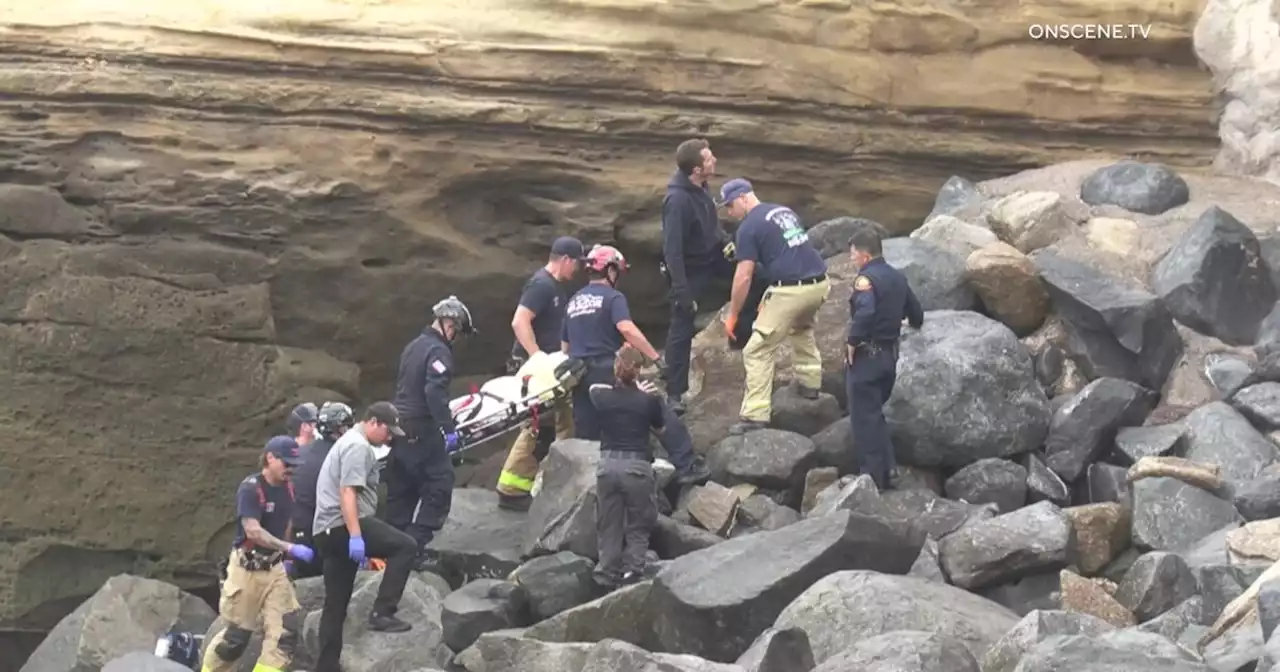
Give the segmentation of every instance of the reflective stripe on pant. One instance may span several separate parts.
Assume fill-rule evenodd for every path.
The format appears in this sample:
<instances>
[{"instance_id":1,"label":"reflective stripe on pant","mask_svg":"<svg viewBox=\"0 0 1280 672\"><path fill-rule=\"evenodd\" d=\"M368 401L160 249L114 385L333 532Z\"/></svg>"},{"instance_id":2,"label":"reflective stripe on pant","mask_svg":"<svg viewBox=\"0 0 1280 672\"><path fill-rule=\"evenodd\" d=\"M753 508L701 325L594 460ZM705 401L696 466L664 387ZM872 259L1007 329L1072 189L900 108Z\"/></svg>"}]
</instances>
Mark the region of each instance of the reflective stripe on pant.
<instances>
[{"instance_id":1,"label":"reflective stripe on pant","mask_svg":"<svg viewBox=\"0 0 1280 672\"><path fill-rule=\"evenodd\" d=\"M750 421L769 422L771 418L771 400L777 350L782 343L790 341L794 377L799 384L812 389L821 389L821 359L815 336L815 317L829 293L829 281L824 281L810 285L771 287L764 293L751 337L742 351L746 378L740 417Z\"/></svg>"},{"instance_id":2,"label":"reflective stripe on pant","mask_svg":"<svg viewBox=\"0 0 1280 672\"><path fill-rule=\"evenodd\" d=\"M650 536L658 517L654 471L650 463L640 460L625 460L602 458L597 469L597 528L599 561L594 573L609 582L617 582L626 572L644 572Z\"/></svg>"},{"instance_id":3,"label":"reflective stripe on pant","mask_svg":"<svg viewBox=\"0 0 1280 672\"><path fill-rule=\"evenodd\" d=\"M261 653L253 672L283 672L291 661L292 651L282 650L281 639L285 634L284 619L286 614L300 609L293 587L286 574L282 562L264 571L249 571L240 566L238 551L232 551L219 605L219 615L228 625L206 644L201 672L230 672L238 667L237 660L223 660L216 651L231 626L255 632L260 617L262 622L263 641Z\"/></svg>"},{"instance_id":4,"label":"reflective stripe on pant","mask_svg":"<svg viewBox=\"0 0 1280 672\"><path fill-rule=\"evenodd\" d=\"M539 461L536 456L537 439L527 426L523 428L509 452L499 477L497 489L502 494L516 496L530 494L539 468ZM555 439L560 440L571 438L573 434L573 419L571 402L566 399L555 407L553 412Z\"/></svg>"}]
</instances>

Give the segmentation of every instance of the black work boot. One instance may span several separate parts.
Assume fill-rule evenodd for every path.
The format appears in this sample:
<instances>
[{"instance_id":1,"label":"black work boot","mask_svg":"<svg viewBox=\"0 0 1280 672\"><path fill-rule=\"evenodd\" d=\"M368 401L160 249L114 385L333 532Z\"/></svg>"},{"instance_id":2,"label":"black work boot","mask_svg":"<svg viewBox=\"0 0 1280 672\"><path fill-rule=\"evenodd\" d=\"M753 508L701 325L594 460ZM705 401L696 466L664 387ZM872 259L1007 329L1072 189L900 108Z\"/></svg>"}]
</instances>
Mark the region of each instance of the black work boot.
<instances>
[{"instance_id":1,"label":"black work boot","mask_svg":"<svg viewBox=\"0 0 1280 672\"><path fill-rule=\"evenodd\" d=\"M412 625L409 623L400 619L393 614L379 614L375 612L370 614L368 621L370 629L377 632L397 633L406 632L412 629Z\"/></svg>"},{"instance_id":2,"label":"black work boot","mask_svg":"<svg viewBox=\"0 0 1280 672\"><path fill-rule=\"evenodd\" d=\"M504 510L520 512L526 512L530 509L533 497L529 494L515 495L510 495L499 492L498 507Z\"/></svg>"},{"instance_id":3,"label":"black work boot","mask_svg":"<svg viewBox=\"0 0 1280 672\"><path fill-rule=\"evenodd\" d=\"M688 469L676 475L676 481L681 485L703 484L711 478L711 473L709 469L705 464L701 457L695 457Z\"/></svg>"},{"instance_id":4,"label":"black work boot","mask_svg":"<svg viewBox=\"0 0 1280 672\"><path fill-rule=\"evenodd\" d=\"M682 396L678 394L669 396L668 401L672 411L677 416L683 416L687 411L687 407Z\"/></svg>"}]
</instances>

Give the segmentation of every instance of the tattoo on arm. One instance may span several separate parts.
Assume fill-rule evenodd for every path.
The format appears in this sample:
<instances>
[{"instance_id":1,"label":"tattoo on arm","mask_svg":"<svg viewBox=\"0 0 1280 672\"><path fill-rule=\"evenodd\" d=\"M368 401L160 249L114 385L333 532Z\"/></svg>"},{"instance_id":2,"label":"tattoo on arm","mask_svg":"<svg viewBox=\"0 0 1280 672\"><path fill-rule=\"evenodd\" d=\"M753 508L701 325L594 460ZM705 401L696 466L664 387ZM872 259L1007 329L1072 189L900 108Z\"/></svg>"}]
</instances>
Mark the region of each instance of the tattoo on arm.
<instances>
[{"instance_id":1,"label":"tattoo on arm","mask_svg":"<svg viewBox=\"0 0 1280 672\"><path fill-rule=\"evenodd\" d=\"M279 539L272 535L263 528L258 520L253 518L242 518L246 537L254 543L271 549L283 552L287 552L290 546L288 542Z\"/></svg>"}]
</instances>

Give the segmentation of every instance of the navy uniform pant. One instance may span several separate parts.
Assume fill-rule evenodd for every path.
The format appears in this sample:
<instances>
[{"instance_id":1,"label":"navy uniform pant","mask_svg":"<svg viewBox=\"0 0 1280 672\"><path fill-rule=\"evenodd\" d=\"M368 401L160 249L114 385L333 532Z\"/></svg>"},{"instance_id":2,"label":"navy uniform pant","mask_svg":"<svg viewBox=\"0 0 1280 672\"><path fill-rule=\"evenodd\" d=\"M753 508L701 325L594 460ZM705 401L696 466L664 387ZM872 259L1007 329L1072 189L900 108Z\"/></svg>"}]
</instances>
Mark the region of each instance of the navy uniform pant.
<instances>
[{"instance_id":1,"label":"navy uniform pant","mask_svg":"<svg viewBox=\"0 0 1280 672\"><path fill-rule=\"evenodd\" d=\"M681 396L688 392L692 341L696 334L696 312L692 306L683 307L676 304L673 296L669 296L671 311L668 335L665 343L666 377L666 389L671 396ZM686 277L693 300L699 303L708 303L708 299L717 293L717 281L731 279L735 266L722 257L717 257L710 266L700 265L686 265Z\"/></svg>"},{"instance_id":2,"label":"navy uniform pant","mask_svg":"<svg viewBox=\"0 0 1280 672\"><path fill-rule=\"evenodd\" d=\"M415 539L420 549L426 546L443 526L450 513L452 493L455 482L454 468L445 446L443 435L435 427L416 427L410 424L405 427L407 437L394 437L390 459L384 472L387 487L386 520L393 528L406 532Z\"/></svg>"},{"instance_id":3,"label":"navy uniform pant","mask_svg":"<svg viewBox=\"0 0 1280 672\"><path fill-rule=\"evenodd\" d=\"M888 425L882 408L892 393L896 380L897 353L895 346L880 346L872 348L861 346L856 351L853 364L846 367L846 394L854 446L860 473L870 475L881 490L889 487L890 475L895 468L895 459Z\"/></svg>"},{"instance_id":4,"label":"navy uniform pant","mask_svg":"<svg viewBox=\"0 0 1280 672\"><path fill-rule=\"evenodd\" d=\"M616 384L613 369L613 355L583 359L586 366L583 376L574 389L572 398L574 434L575 438L593 441L599 441L601 437L600 427L595 407L590 398L589 389L592 384Z\"/></svg>"}]
</instances>

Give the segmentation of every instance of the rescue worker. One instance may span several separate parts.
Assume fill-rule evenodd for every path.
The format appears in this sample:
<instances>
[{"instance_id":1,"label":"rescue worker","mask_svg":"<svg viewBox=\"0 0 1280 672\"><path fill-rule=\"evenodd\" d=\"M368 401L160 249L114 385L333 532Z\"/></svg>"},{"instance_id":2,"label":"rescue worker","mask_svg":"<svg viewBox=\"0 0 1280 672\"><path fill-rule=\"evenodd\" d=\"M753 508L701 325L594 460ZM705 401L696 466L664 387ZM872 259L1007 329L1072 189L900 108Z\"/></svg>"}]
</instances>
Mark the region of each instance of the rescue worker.
<instances>
[{"instance_id":1,"label":"rescue worker","mask_svg":"<svg viewBox=\"0 0 1280 672\"><path fill-rule=\"evenodd\" d=\"M300 449L301 460L292 477L295 500L293 511L293 542L312 546L312 526L315 512L317 483L322 466L333 445L354 423L354 414L351 408L343 403L330 401L320 407L315 424L316 440ZM290 574L295 578L320 576L322 572L320 556L309 562L294 562Z\"/></svg>"},{"instance_id":2,"label":"rescue worker","mask_svg":"<svg viewBox=\"0 0 1280 672\"><path fill-rule=\"evenodd\" d=\"M314 672L339 672L345 620L360 565L369 557L385 558L385 569L368 620L370 630L382 632L407 632L413 626L395 616L412 568L417 546L412 537L376 517L380 471L373 445L385 445L391 438L404 435L397 410L390 402L375 402L367 408L362 421L344 434L332 447L322 466L317 486L316 509L312 530L316 545L322 557L325 596L318 632L319 651Z\"/></svg>"},{"instance_id":3,"label":"rescue worker","mask_svg":"<svg viewBox=\"0 0 1280 672\"><path fill-rule=\"evenodd\" d=\"M593 572L597 584L608 589L645 580L649 539L658 517L655 495L655 477L649 437L651 431L661 433L665 426L666 413L661 400L640 388L638 378L644 360L641 353L625 344L617 354L613 367L615 384L596 383L588 388L601 425L601 450L597 473L597 510L598 562Z\"/></svg>"},{"instance_id":4,"label":"rescue worker","mask_svg":"<svg viewBox=\"0 0 1280 672\"><path fill-rule=\"evenodd\" d=\"M904 275L882 258L882 232L875 226L866 226L854 231L849 242L851 262L859 269L850 299L851 320L846 345L846 394L853 439L860 473L871 475L879 489L884 490L890 487L895 464L892 442L883 409L895 386L899 336L904 319L913 328L921 328L924 317L923 309Z\"/></svg>"},{"instance_id":5,"label":"rescue worker","mask_svg":"<svg viewBox=\"0 0 1280 672\"><path fill-rule=\"evenodd\" d=\"M315 438L315 433L318 410L314 403L308 402L297 405L291 412L286 424L289 433L297 442L300 449L309 445Z\"/></svg>"},{"instance_id":6,"label":"rescue worker","mask_svg":"<svg viewBox=\"0 0 1280 672\"><path fill-rule=\"evenodd\" d=\"M573 393L573 420L575 437L589 440L600 441L600 426L588 392L592 384L613 384L614 359L624 343L630 344L651 362L659 362L660 355L632 320L626 297L615 288L621 276L629 268L622 253L612 246L595 245L586 256L586 271L589 282L569 300L561 336L563 352L585 364L585 370Z\"/></svg>"},{"instance_id":7,"label":"rescue worker","mask_svg":"<svg viewBox=\"0 0 1280 672\"><path fill-rule=\"evenodd\" d=\"M724 324L726 334L733 335L754 278L759 274L769 283L761 299L751 335L742 351L746 378L739 422L730 428L730 433L738 435L767 427L771 419L771 401L777 349L783 342L790 341L795 381L802 398L817 399L821 385L821 359L815 336L815 318L829 291L825 261L811 242L797 214L788 207L759 201L749 180L738 178L725 183L721 189L721 203L731 217L742 220L734 240L737 266L732 285L730 305Z\"/></svg>"},{"instance_id":8,"label":"rescue worker","mask_svg":"<svg viewBox=\"0 0 1280 672\"><path fill-rule=\"evenodd\" d=\"M571 237L561 237L554 241L548 263L537 271L526 283L512 321L515 342L508 372L514 375L528 358L540 352L551 353L559 351L561 333L567 300L564 284L573 279L582 263L584 251L581 241ZM561 405L541 420L547 421L523 427L509 452L498 480L499 507L512 510L528 510L532 498L530 494L541 461L537 458L539 439L548 444L554 430L554 439L570 438L573 430L571 409Z\"/></svg>"},{"instance_id":9,"label":"rescue worker","mask_svg":"<svg viewBox=\"0 0 1280 672\"><path fill-rule=\"evenodd\" d=\"M690 139L681 143L674 152L677 166L669 181L662 208L662 250L664 274L669 282L670 323L665 348L667 369L666 391L673 410L680 415L685 412L685 396L689 387L689 372L692 340L696 334L695 320L699 302L705 302L717 278L725 282L733 275L732 258L734 244L720 223L715 202L709 191L708 181L715 173L716 159L705 139Z\"/></svg>"},{"instance_id":10,"label":"rescue worker","mask_svg":"<svg viewBox=\"0 0 1280 672\"><path fill-rule=\"evenodd\" d=\"M286 556L305 562L313 559L314 553L310 546L289 543L293 498L289 478L300 457L297 442L289 436L276 436L267 442L262 457L261 470L244 478L236 492L236 534L221 594L219 614L227 626L208 643L203 659L202 672L226 672L235 669L260 621L263 629L262 651L253 670L259 672L281 672L290 665L304 616L283 565Z\"/></svg>"},{"instance_id":11,"label":"rescue worker","mask_svg":"<svg viewBox=\"0 0 1280 672\"><path fill-rule=\"evenodd\" d=\"M474 334L475 330L469 308L454 295L439 301L432 309L434 321L404 348L400 361L394 403L404 428L403 436L398 435L393 439L387 468L386 520L395 528L406 532L416 540L420 564L427 561L426 547L442 527L449 514L455 478L451 454L463 448L449 405L449 389L454 373L453 343L461 336Z\"/></svg>"}]
</instances>

